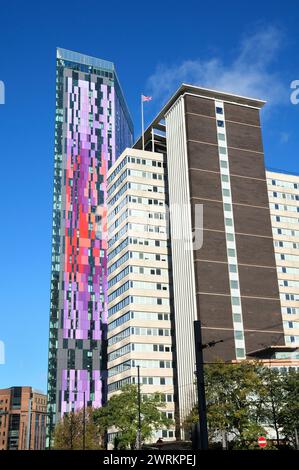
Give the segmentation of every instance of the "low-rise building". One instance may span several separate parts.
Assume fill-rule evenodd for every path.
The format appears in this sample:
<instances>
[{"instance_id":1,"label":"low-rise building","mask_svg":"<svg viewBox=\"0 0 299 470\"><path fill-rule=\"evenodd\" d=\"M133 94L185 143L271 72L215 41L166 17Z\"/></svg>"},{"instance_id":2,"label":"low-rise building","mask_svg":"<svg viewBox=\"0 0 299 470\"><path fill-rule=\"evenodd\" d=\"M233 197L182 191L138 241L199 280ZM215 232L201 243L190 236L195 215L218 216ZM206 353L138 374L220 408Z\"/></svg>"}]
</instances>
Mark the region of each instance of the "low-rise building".
<instances>
[{"instance_id":1,"label":"low-rise building","mask_svg":"<svg viewBox=\"0 0 299 470\"><path fill-rule=\"evenodd\" d=\"M45 450L47 401L46 395L39 391L35 390L28 386L17 386L5 389L0 389L0 450Z\"/></svg>"}]
</instances>

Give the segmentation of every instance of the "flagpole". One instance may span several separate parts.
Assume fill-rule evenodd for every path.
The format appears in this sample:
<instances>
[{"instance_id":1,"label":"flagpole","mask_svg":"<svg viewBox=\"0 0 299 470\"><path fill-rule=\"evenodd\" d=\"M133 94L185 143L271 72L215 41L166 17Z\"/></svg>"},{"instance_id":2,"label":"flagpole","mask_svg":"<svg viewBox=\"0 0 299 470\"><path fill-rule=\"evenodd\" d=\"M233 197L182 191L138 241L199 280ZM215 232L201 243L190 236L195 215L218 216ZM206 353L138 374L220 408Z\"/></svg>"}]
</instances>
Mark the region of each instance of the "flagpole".
<instances>
[{"instance_id":1,"label":"flagpole","mask_svg":"<svg viewBox=\"0 0 299 470\"><path fill-rule=\"evenodd\" d=\"M153 126L151 130L152 140L152 152L156 151L154 149L154 133Z\"/></svg>"},{"instance_id":2,"label":"flagpole","mask_svg":"<svg viewBox=\"0 0 299 470\"><path fill-rule=\"evenodd\" d=\"M143 103L143 95L141 95L141 111L142 127L142 150L144 150L144 120Z\"/></svg>"}]
</instances>

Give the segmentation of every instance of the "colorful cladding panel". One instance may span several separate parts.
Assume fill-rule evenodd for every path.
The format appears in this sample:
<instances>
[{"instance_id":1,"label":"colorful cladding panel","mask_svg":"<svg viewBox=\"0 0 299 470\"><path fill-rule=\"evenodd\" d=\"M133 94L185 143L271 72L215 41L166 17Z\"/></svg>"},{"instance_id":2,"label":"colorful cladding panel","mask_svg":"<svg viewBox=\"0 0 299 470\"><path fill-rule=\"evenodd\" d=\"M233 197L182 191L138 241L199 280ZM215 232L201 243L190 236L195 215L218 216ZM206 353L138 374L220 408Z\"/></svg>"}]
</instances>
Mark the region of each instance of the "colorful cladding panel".
<instances>
[{"instance_id":1,"label":"colorful cladding panel","mask_svg":"<svg viewBox=\"0 0 299 470\"><path fill-rule=\"evenodd\" d=\"M77 79L66 74L66 106L67 110L66 125L65 196L64 212L65 216L64 229L63 302L62 312L63 332L63 339L98 341L97 348L88 347L89 351L85 358L85 368L83 369L84 355L80 369L69 367L61 370L61 412L67 411L70 406L77 410L82 404L82 393L86 391L86 400L94 406L101 406L100 374L98 370L93 370L93 356L100 354L103 330L102 325L107 323L107 241L97 238L97 208L106 200L108 163L115 161L114 122L114 88L91 76L89 80ZM73 390L76 383L76 392Z\"/></svg>"},{"instance_id":2,"label":"colorful cladding panel","mask_svg":"<svg viewBox=\"0 0 299 470\"><path fill-rule=\"evenodd\" d=\"M101 405L106 395L105 341L107 326L107 241L101 236L106 230L107 171L124 148L132 146L133 134L132 123L112 63L59 48L57 52L55 149L52 248L51 294L48 381L48 413L53 413L54 423L60 415L73 409L77 410L83 406L84 396L87 404L96 407ZM47 431L49 440L51 423L49 417Z\"/></svg>"}]
</instances>

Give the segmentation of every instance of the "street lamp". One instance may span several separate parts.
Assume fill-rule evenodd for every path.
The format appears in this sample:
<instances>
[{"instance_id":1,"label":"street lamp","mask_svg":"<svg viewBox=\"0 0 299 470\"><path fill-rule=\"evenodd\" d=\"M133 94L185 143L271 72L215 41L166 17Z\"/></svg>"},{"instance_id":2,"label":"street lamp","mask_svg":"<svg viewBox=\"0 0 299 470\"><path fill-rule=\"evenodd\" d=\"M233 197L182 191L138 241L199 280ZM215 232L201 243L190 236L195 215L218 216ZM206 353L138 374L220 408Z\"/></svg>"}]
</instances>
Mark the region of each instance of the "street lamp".
<instances>
[{"instance_id":1,"label":"street lamp","mask_svg":"<svg viewBox=\"0 0 299 470\"><path fill-rule=\"evenodd\" d=\"M207 419L206 404L205 387L204 378L203 355L203 350L209 347L213 347L217 344L223 342L223 340L215 341L211 341L205 344L202 343L201 326L200 320L194 321L195 352L196 358L196 375L198 402L199 426L199 439L198 446L200 450L208 450L208 438Z\"/></svg>"},{"instance_id":2,"label":"street lamp","mask_svg":"<svg viewBox=\"0 0 299 470\"><path fill-rule=\"evenodd\" d=\"M53 413L52 406L50 406L49 411L49 413L46 413L46 416L49 417L49 444L48 449L51 450L52 435L53 421Z\"/></svg>"},{"instance_id":3,"label":"street lamp","mask_svg":"<svg viewBox=\"0 0 299 470\"><path fill-rule=\"evenodd\" d=\"M138 430L137 445L137 449L140 450L141 448L141 393L140 374L140 365L137 365L137 369L138 385Z\"/></svg>"}]
</instances>

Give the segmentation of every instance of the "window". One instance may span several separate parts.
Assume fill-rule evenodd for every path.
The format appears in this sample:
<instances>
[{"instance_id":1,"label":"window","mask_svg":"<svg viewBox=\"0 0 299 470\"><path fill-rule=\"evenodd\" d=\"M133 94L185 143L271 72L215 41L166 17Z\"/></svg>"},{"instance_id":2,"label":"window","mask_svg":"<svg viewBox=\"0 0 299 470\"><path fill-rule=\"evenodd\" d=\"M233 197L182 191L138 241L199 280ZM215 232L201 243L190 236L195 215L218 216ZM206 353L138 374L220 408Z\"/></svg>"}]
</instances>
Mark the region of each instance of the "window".
<instances>
[{"instance_id":1,"label":"window","mask_svg":"<svg viewBox=\"0 0 299 470\"><path fill-rule=\"evenodd\" d=\"M220 164L221 168L228 168L228 163L224 160L220 160Z\"/></svg>"},{"instance_id":2,"label":"window","mask_svg":"<svg viewBox=\"0 0 299 470\"><path fill-rule=\"evenodd\" d=\"M240 305L240 298L238 297L233 297L231 298L232 304L233 305Z\"/></svg>"},{"instance_id":3,"label":"window","mask_svg":"<svg viewBox=\"0 0 299 470\"><path fill-rule=\"evenodd\" d=\"M234 280L231 280L230 283L230 287L233 289L237 289L239 288L238 281Z\"/></svg>"},{"instance_id":4,"label":"window","mask_svg":"<svg viewBox=\"0 0 299 470\"><path fill-rule=\"evenodd\" d=\"M225 203L224 206L224 211L229 212L231 212L232 209L231 204Z\"/></svg>"},{"instance_id":5,"label":"window","mask_svg":"<svg viewBox=\"0 0 299 470\"><path fill-rule=\"evenodd\" d=\"M223 196L229 197L230 195L230 190L226 189L223 189L222 192L223 192Z\"/></svg>"},{"instance_id":6,"label":"window","mask_svg":"<svg viewBox=\"0 0 299 470\"><path fill-rule=\"evenodd\" d=\"M220 107L216 107L216 113L219 114L223 114L223 109Z\"/></svg>"},{"instance_id":7,"label":"window","mask_svg":"<svg viewBox=\"0 0 299 470\"><path fill-rule=\"evenodd\" d=\"M231 218L225 218L225 225L228 226L232 226L233 224L233 222Z\"/></svg>"},{"instance_id":8,"label":"window","mask_svg":"<svg viewBox=\"0 0 299 470\"><path fill-rule=\"evenodd\" d=\"M229 178L228 175L222 175L221 178L222 182L229 182Z\"/></svg>"},{"instance_id":9,"label":"window","mask_svg":"<svg viewBox=\"0 0 299 470\"><path fill-rule=\"evenodd\" d=\"M231 257L235 257L236 255L236 251L234 249L228 248L228 256Z\"/></svg>"},{"instance_id":10,"label":"window","mask_svg":"<svg viewBox=\"0 0 299 470\"><path fill-rule=\"evenodd\" d=\"M225 135L221 133L218 133L218 140L223 141L225 141Z\"/></svg>"},{"instance_id":11,"label":"window","mask_svg":"<svg viewBox=\"0 0 299 470\"><path fill-rule=\"evenodd\" d=\"M227 154L227 151L225 147L219 147L219 153L225 155Z\"/></svg>"},{"instance_id":12,"label":"window","mask_svg":"<svg viewBox=\"0 0 299 470\"><path fill-rule=\"evenodd\" d=\"M224 121L222 120L217 120L217 126L223 128L224 128Z\"/></svg>"},{"instance_id":13,"label":"window","mask_svg":"<svg viewBox=\"0 0 299 470\"><path fill-rule=\"evenodd\" d=\"M245 350L242 348L236 348L236 354L237 358L241 358L245 357Z\"/></svg>"},{"instance_id":14,"label":"window","mask_svg":"<svg viewBox=\"0 0 299 470\"><path fill-rule=\"evenodd\" d=\"M237 265L230 264L229 267L229 271L232 273L237 273Z\"/></svg>"},{"instance_id":15,"label":"window","mask_svg":"<svg viewBox=\"0 0 299 470\"><path fill-rule=\"evenodd\" d=\"M242 321L241 314L237 313L234 313L233 316L233 321L236 323L241 323Z\"/></svg>"},{"instance_id":16,"label":"window","mask_svg":"<svg viewBox=\"0 0 299 470\"><path fill-rule=\"evenodd\" d=\"M243 340L243 332L239 330L238 330L236 331L235 332L235 339L238 340Z\"/></svg>"}]
</instances>

